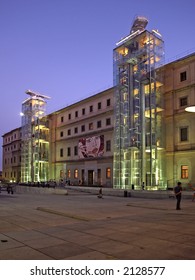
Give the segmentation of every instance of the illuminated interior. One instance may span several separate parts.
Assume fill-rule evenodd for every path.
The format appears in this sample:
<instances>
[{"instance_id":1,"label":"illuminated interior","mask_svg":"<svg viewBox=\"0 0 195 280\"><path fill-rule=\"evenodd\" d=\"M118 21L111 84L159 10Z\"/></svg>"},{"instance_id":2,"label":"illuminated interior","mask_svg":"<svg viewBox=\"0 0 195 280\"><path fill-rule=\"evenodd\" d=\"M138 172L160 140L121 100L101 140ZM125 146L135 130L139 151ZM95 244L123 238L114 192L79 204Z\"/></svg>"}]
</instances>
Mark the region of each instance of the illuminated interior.
<instances>
[{"instance_id":1,"label":"illuminated interior","mask_svg":"<svg viewBox=\"0 0 195 280\"><path fill-rule=\"evenodd\" d=\"M49 99L49 97L28 90L26 93L31 96L23 102L22 107L22 115L21 113L22 121L22 138L21 161L21 182L25 183L32 182L39 182L48 180L48 163L49 141L49 134L48 121L46 117L44 117L46 114L46 100L44 99Z\"/></svg>"},{"instance_id":2,"label":"illuminated interior","mask_svg":"<svg viewBox=\"0 0 195 280\"><path fill-rule=\"evenodd\" d=\"M114 188L127 189L131 188L140 189L143 181L148 190L162 189L166 188L166 184L164 162L164 146L163 121L163 115L164 111L162 99L163 77L163 73L160 69L164 62L164 42L158 32L149 32L142 28L142 30L133 35L128 36L119 42L114 50L114 75L115 97L115 111L114 152L114 164L113 177ZM143 20L139 17L139 23ZM143 18L145 27L146 20ZM134 26L137 26L135 21Z\"/></svg>"}]
</instances>

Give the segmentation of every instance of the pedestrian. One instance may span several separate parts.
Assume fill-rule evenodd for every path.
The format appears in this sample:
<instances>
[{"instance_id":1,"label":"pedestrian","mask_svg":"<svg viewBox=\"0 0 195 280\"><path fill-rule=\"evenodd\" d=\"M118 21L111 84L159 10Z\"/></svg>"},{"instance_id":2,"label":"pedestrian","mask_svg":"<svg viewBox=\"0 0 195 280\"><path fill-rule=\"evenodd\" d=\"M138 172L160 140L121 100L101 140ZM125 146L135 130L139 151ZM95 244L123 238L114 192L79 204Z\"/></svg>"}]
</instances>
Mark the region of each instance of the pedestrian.
<instances>
[{"instance_id":1,"label":"pedestrian","mask_svg":"<svg viewBox=\"0 0 195 280\"><path fill-rule=\"evenodd\" d=\"M145 188L145 183L143 181L142 186L142 190L146 189Z\"/></svg>"},{"instance_id":2,"label":"pedestrian","mask_svg":"<svg viewBox=\"0 0 195 280\"><path fill-rule=\"evenodd\" d=\"M174 187L174 193L177 201L176 204L176 210L181 210L180 205L182 194L182 185L180 181L179 183L178 181L177 186Z\"/></svg>"},{"instance_id":3,"label":"pedestrian","mask_svg":"<svg viewBox=\"0 0 195 280\"><path fill-rule=\"evenodd\" d=\"M100 187L99 192L97 197L99 198L103 198L102 187L101 189Z\"/></svg>"}]
</instances>

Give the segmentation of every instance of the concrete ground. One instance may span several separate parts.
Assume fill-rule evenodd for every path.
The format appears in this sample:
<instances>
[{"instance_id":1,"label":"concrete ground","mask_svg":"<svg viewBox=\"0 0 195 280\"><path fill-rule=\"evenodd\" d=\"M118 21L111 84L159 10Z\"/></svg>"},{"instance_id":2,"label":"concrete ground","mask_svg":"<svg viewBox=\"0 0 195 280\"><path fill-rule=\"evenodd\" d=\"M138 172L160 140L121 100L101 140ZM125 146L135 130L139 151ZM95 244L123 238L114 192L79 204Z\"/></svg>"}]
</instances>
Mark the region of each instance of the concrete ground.
<instances>
[{"instance_id":1,"label":"concrete ground","mask_svg":"<svg viewBox=\"0 0 195 280\"><path fill-rule=\"evenodd\" d=\"M125 259L126 260L161 260L175 260L179 259L191 260L195 260L195 201L193 202L189 199L183 199L181 203L182 210L178 211L175 210L176 200L168 197L161 199L112 196L105 196L99 200L95 194L83 192L73 189L69 189L67 196L63 192L55 193L20 193L15 192L12 196L4 192L0 193L0 259L3 260L58 260L62 259L71 260L110 260L114 259L119 260Z\"/></svg>"}]
</instances>

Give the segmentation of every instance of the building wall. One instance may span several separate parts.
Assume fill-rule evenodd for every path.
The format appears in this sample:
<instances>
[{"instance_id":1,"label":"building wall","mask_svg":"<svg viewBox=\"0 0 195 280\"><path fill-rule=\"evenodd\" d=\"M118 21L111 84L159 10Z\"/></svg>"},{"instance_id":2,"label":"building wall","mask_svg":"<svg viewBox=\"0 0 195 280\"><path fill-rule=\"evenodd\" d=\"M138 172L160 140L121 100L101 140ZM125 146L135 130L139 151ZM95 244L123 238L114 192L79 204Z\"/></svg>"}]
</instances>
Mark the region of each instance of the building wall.
<instances>
[{"instance_id":1,"label":"building wall","mask_svg":"<svg viewBox=\"0 0 195 280\"><path fill-rule=\"evenodd\" d=\"M49 179L62 180L70 180L70 183L78 184L82 183L87 185L94 184L92 185L101 184L105 186L113 186L113 151L114 109L113 90L115 89L111 88L53 113L47 116L49 123L49 150ZM164 91L163 96L164 100L165 128L165 145L166 157L165 162L166 168L167 186L172 187L178 180L182 182L185 188L190 183L195 186L195 113L189 113L185 111L186 106L195 105L195 53L177 60L164 66ZM3 170L2 179L20 181L21 169L21 128L17 128L3 135ZM102 135L104 136L104 153L100 156L94 157L80 158L78 154L75 155L74 150L78 146L79 140ZM106 151L106 141L110 141L111 151ZM110 168L110 178L107 178L106 171ZM78 179L73 175L78 169ZM110 119L110 124L106 125L106 119ZM98 121L101 121L101 127L97 127ZM66 154L70 147L71 155ZM110 100L110 105L107 107L107 100ZM98 105L101 101L101 108L98 110ZM90 113L90 106L93 106L93 111ZM85 131L80 130L85 124ZM93 122L93 128L88 126ZM68 175L70 169L70 179ZM71 119L68 118L71 113ZM85 115L83 110L85 108Z\"/></svg>"},{"instance_id":2,"label":"building wall","mask_svg":"<svg viewBox=\"0 0 195 280\"><path fill-rule=\"evenodd\" d=\"M72 184L97 185L112 186L112 177L113 145L113 127L114 123L113 114L113 88L99 93L54 113L49 116L50 122L50 169L49 173L51 177L50 179L69 181ZM106 174L106 170L110 175Z\"/></svg>"},{"instance_id":3,"label":"building wall","mask_svg":"<svg viewBox=\"0 0 195 280\"><path fill-rule=\"evenodd\" d=\"M3 135L3 147L2 168L3 170L2 175L2 179L4 180L13 181L17 182L20 181L21 171L21 128L17 128Z\"/></svg>"},{"instance_id":4,"label":"building wall","mask_svg":"<svg viewBox=\"0 0 195 280\"><path fill-rule=\"evenodd\" d=\"M195 186L195 175L194 171L195 165L195 113L190 113L185 111L185 108L195 104L195 53L188 56L166 65L165 66L165 90L164 94L165 102L165 114L166 136L166 170L168 187L173 186L177 181L181 181L186 188L190 182Z\"/></svg>"}]
</instances>

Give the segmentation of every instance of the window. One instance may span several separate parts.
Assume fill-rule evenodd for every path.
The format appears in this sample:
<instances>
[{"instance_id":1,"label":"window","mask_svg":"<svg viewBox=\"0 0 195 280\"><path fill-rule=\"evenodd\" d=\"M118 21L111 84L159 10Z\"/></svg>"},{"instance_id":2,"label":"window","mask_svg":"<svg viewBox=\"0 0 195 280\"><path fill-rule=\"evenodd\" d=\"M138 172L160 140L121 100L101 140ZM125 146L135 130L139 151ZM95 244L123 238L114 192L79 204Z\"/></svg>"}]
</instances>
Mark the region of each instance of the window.
<instances>
[{"instance_id":1,"label":"window","mask_svg":"<svg viewBox=\"0 0 195 280\"><path fill-rule=\"evenodd\" d=\"M188 141L188 127L182 127L184 128L180 128L180 141Z\"/></svg>"},{"instance_id":2,"label":"window","mask_svg":"<svg viewBox=\"0 0 195 280\"><path fill-rule=\"evenodd\" d=\"M111 151L111 140L107 140L106 143L106 151Z\"/></svg>"},{"instance_id":3,"label":"window","mask_svg":"<svg viewBox=\"0 0 195 280\"><path fill-rule=\"evenodd\" d=\"M92 105L89 107L91 113L92 111L93 113L93 105Z\"/></svg>"},{"instance_id":4,"label":"window","mask_svg":"<svg viewBox=\"0 0 195 280\"><path fill-rule=\"evenodd\" d=\"M75 127L74 129L74 133L77 134L78 132L78 127Z\"/></svg>"},{"instance_id":5,"label":"window","mask_svg":"<svg viewBox=\"0 0 195 280\"><path fill-rule=\"evenodd\" d=\"M74 178L78 178L78 169L75 169L74 172Z\"/></svg>"},{"instance_id":6,"label":"window","mask_svg":"<svg viewBox=\"0 0 195 280\"><path fill-rule=\"evenodd\" d=\"M109 179L111 178L111 168L106 168L106 178Z\"/></svg>"},{"instance_id":7,"label":"window","mask_svg":"<svg viewBox=\"0 0 195 280\"><path fill-rule=\"evenodd\" d=\"M89 123L89 130L93 130L93 123Z\"/></svg>"},{"instance_id":8,"label":"window","mask_svg":"<svg viewBox=\"0 0 195 280\"><path fill-rule=\"evenodd\" d=\"M71 148L69 146L67 149L67 156L71 156Z\"/></svg>"},{"instance_id":9,"label":"window","mask_svg":"<svg viewBox=\"0 0 195 280\"><path fill-rule=\"evenodd\" d=\"M71 113L69 113L68 118L70 121L71 117Z\"/></svg>"},{"instance_id":10,"label":"window","mask_svg":"<svg viewBox=\"0 0 195 280\"><path fill-rule=\"evenodd\" d=\"M82 125L81 128L81 132L84 132L85 130L85 125Z\"/></svg>"},{"instance_id":11,"label":"window","mask_svg":"<svg viewBox=\"0 0 195 280\"><path fill-rule=\"evenodd\" d=\"M68 134L70 137L71 133L71 129L68 129L67 135Z\"/></svg>"},{"instance_id":12,"label":"window","mask_svg":"<svg viewBox=\"0 0 195 280\"><path fill-rule=\"evenodd\" d=\"M98 102L98 110L102 109L101 108L101 102Z\"/></svg>"},{"instance_id":13,"label":"window","mask_svg":"<svg viewBox=\"0 0 195 280\"><path fill-rule=\"evenodd\" d=\"M62 170L60 170L60 178L63 178L64 176L64 171Z\"/></svg>"},{"instance_id":14,"label":"window","mask_svg":"<svg viewBox=\"0 0 195 280\"><path fill-rule=\"evenodd\" d=\"M106 119L106 123L107 127L109 125L111 125L111 119L109 118Z\"/></svg>"},{"instance_id":15,"label":"window","mask_svg":"<svg viewBox=\"0 0 195 280\"><path fill-rule=\"evenodd\" d=\"M107 98L107 107L109 107L111 103L109 98L108 100Z\"/></svg>"},{"instance_id":16,"label":"window","mask_svg":"<svg viewBox=\"0 0 195 280\"><path fill-rule=\"evenodd\" d=\"M71 178L71 171L69 170L67 170L67 178Z\"/></svg>"},{"instance_id":17,"label":"window","mask_svg":"<svg viewBox=\"0 0 195 280\"><path fill-rule=\"evenodd\" d=\"M85 108L83 108L82 111L82 115L85 115Z\"/></svg>"},{"instance_id":18,"label":"window","mask_svg":"<svg viewBox=\"0 0 195 280\"><path fill-rule=\"evenodd\" d=\"M184 179L188 179L189 172L188 167L189 166L183 165L181 167L181 178Z\"/></svg>"},{"instance_id":19,"label":"window","mask_svg":"<svg viewBox=\"0 0 195 280\"><path fill-rule=\"evenodd\" d=\"M78 154L78 146L75 146L74 149L74 155L77 156Z\"/></svg>"},{"instance_id":20,"label":"window","mask_svg":"<svg viewBox=\"0 0 195 280\"><path fill-rule=\"evenodd\" d=\"M61 148L60 151L60 157L63 157L63 148Z\"/></svg>"},{"instance_id":21,"label":"window","mask_svg":"<svg viewBox=\"0 0 195 280\"><path fill-rule=\"evenodd\" d=\"M60 137L63 137L63 131L60 132Z\"/></svg>"},{"instance_id":22,"label":"window","mask_svg":"<svg viewBox=\"0 0 195 280\"><path fill-rule=\"evenodd\" d=\"M75 118L79 117L78 116L78 111L75 111Z\"/></svg>"},{"instance_id":23,"label":"window","mask_svg":"<svg viewBox=\"0 0 195 280\"><path fill-rule=\"evenodd\" d=\"M101 120L97 122L97 128L101 128Z\"/></svg>"},{"instance_id":24,"label":"window","mask_svg":"<svg viewBox=\"0 0 195 280\"><path fill-rule=\"evenodd\" d=\"M187 106L187 97L183 97L181 98L180 99L180 107Z\"/></svg>"},{"instance_id":25,"label":"window","mask_svg":"<svg viewBox=\"0 0 195 280\"><path fill-rule=\"evenodd\" d=\"M63 115L61 118L61 123L63 123L64 119Z\"/></svg>"},{"instance_id":26,"label":"window","mask_svg":"<svg viewBox=\"0 0 195 280\"><path fill-rule=\"evenodd\" d=\"M181 72L180 75L180 81L182 82L186 80L187 79L187 75L186 70L185 72Z\"/></svg>"}]
</instances>

